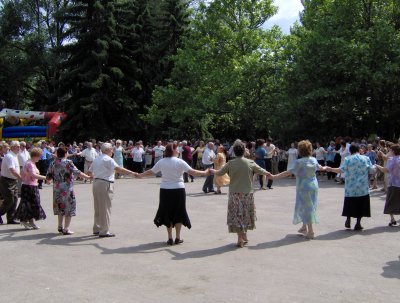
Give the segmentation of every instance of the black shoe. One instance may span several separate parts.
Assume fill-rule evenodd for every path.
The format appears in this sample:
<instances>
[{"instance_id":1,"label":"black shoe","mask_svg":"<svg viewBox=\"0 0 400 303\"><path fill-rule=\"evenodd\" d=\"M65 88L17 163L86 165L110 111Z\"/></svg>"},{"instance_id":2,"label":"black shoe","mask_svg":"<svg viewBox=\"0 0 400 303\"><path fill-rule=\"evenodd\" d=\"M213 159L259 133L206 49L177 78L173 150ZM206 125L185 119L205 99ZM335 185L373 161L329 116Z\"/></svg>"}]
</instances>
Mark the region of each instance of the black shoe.
<instances>
[{"instance_id":1,"label":"black shoe","mask_svg":"<svg viewBox=\"0 0 400 303\"><path fill-rule=\"evenodd\" d=\"M272 187L268 187L268 189L272 190L273 188Z\"/></svg>"},{"instance_id":2,"label":"black shoe","mask_svg":"<svg viewBox=\"0 0 400 303\"><path fill-rule=\"evenodd\" d=\"M109 233L103 235L99 234L100 239L101 238L110 237L115 237L115 234Z\"/></svg>"},{"instance_id":3,"label":"black shoe","mask_svg":"<svg viewBox=\"0 0 400 303\"><path fill-rule=\"evenodd\" d=\"M174 242L172 238L170 239L168 239L167 243L166 241L167 245L173 245Z\"/></svg>"},{"instance_id":4,"label":"black shoe","mask_svg":"<svg viewBox=\"0 0 400 303\"><path fill-rule=\"evenodd\" d=\"M388 225L389 226L396 226L397 224L398 223L394 220L395 221L391 221Z\"/></svg>"},{"instance_id":5,"label":"black shoe","mask_svg":"<svg viewBox=\"0 0 400 303\"><path fill-rule=\"evenodd\" d=\"M7 221L8 226L9 225L13 225L20 224L20 223L14 220L10 221Z\"/></svg>"},{"instance_id":6,"label":"black shoe","mask_svg":"<svg viewBox=\"0 0 400 303\"><path fill-rule=\"evenodd\" d=\"M174 242L176 245L180 244L184 242L182 239L176 238Z\"/></svg>"},{"instance_id":7,"label":"black shoe","mask_svg":"<svg viewBox=\"0 0 400 303\"><path fill-rule=\"evenodd\" d=\"M357 223L354 228L355 231L359 231L363 230L363 227L361 226L362 225Z\"/></svg>"},{"instance_id":8,"label":"black shoe","mask_svg":"<svg viewBox=\"0 0 400 303\"><path fill-rule=\"evenodd\" d=\"M62 226L58 226L58 229L57 229L59 233L63 233L63 227Z\"/></svg>"},{"instance_id":9,"label":"black shoe","mask_svg":"<svg viewBox=\"0 0 400 303\"><path fill-rule=\"evenodd\" d=\"M99 232L93 232L93 235L98 236L99 234Z\"/></svg>"},{"instance_id":10,"label":"black shoe","mask_svg":"<svg viewBox=\"0 0 400 303\"><path fill-rule=\"evenodd\" d=\"M214 191L216 190L213 189L209 190L209 192L216 192Z\"/></svg>"},{"instance_id":11,"label":"black shoe","mask_svg":"<svg viewBox=\"0 0 400 303\"><path fill-rule=\"evenodd\" d=\"M0 225L4 224L3 223L3 221L0 215Z\"/></svg>"},{"instance_id":12,"label":"black shoe","mask_svg":"<svg viewBox=\"0 0 400 303\"><path fill-rule=\"evenodd\" d=\"M43 187L42 186L38 186L38 189L43 189Z\"/></svg>"},{"instance_id":13,"label":"black shoe","mask_svg":"<svg viewBox=\"0 0 400 303\"><path fill-rule=\"evenodd\" d=\"M346 219L345 224L345 228L350 229L351 227L351 220L350 219Z\"/></svg>"},{"instance_id":14,"label":"black shoe","mask_svg":"<svg viewBox=\"0 0 400 303\"><path fill-rule=\"evenodd\" d=\"M191 182L194 182L194 179L191 179Z\"/></svg>"},{"instance_id":15,"label":"black shoe","mask_svg":"<svg viewBox=\"0 0 400 303\"><path fill-rule=\"evenodd\" d=\"M208 191L203 189L203 192L207 194L208 192Z\"/></svg>"}]
</instances>

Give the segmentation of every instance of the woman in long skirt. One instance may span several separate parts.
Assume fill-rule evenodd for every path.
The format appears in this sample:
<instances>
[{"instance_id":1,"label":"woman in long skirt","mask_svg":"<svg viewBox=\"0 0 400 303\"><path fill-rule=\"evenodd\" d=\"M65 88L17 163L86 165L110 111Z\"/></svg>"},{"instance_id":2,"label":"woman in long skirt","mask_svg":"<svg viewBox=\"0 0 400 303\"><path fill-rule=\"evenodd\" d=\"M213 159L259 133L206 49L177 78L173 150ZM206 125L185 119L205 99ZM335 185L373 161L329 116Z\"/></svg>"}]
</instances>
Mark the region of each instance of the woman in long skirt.
<instances>
[{"instance_id":1,"label":"woman in long skirt","mask_svg":"<svg viewBox=\"0 0 400 303\"><path fill-rule=\"evenodd\" d=\"M22 170L21 175L22 180L21 193L21 200L19 205L16 211L15 218L20 220L21 225L22 225L27 229L39 229L39 226L35 225L35 220L42 220L46 219L46 215L42 207L41 208L40 196L38 188L38 180L45 180L47 177L40 175L39 171L36 166L36 164L40 159L42 155L42 150L39 148L33 148L30 153L31 159L26 162Z\"/></svg>"},{"instance_id":2,"label":"woman in long skirt","mask_svg":"<svg viewBox=\"0 0 400 303\"><path fill-rule=\"evenodd\" d=\"M384 214L390 214L390 221L389 226L394 226L398 224L395 219L394 215L400 215L400 146L396 144L391 146L388 156L389 157L385 168L377 164L376 166L379 170L387 174L388 174L388 185L387 192L386 201L384 209Z\"/></svg>"}]
</instances>

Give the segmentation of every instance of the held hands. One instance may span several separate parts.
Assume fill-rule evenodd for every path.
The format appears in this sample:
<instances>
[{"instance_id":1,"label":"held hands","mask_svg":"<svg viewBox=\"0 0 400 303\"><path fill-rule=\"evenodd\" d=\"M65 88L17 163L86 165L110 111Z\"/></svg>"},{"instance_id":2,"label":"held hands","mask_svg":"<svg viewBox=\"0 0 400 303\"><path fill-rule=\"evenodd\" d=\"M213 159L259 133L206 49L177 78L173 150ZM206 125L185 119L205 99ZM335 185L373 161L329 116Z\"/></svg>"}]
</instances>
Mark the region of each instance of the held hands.
<instances>
[{"instance_id":1,"label":"held hands","mask_svg":"<svg viewBox=\"0 0 400 303\"><path fill-rule=\"evenodd\" d=\"M210 174L215 174L216 170L212 168L209 168L205 171L207 172L207 176L212 175Z\"/></svg>"},{"instance_id":2,"label":"held hands","mask_svg":"<svg viewBox=\"0 0 400 303\"><path fill-rule=\"evenodd\" d=\"M273 175L269 172L267 172L266 177L268 179L274 180L272 179L274 179L274 175Z\"/></svg>"}]
</instances>

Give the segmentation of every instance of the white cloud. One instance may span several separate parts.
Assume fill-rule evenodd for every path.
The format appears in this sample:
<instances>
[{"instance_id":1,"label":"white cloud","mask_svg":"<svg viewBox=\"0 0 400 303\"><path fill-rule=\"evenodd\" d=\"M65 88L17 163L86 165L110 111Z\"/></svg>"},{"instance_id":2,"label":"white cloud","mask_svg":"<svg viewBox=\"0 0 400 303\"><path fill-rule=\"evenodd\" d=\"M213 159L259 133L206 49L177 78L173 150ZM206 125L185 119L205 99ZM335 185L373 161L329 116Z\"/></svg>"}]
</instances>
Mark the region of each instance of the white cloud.
<instances>
[{"instance_id":1,"label":"white cloud","mask_svg":"<svg viewBox=\"0 0 400 303\"><path fill-rule=\"evenodd\" d=\"M299 14L303 9L303 7L300 0L274 0L274 4L278 7L278 13L268 20L264 26L268 29L274 25L279 25L282 29L283 32L288 33L290 32L290 26L297 20L299 20Z\"/></svg>"}]
</instances>

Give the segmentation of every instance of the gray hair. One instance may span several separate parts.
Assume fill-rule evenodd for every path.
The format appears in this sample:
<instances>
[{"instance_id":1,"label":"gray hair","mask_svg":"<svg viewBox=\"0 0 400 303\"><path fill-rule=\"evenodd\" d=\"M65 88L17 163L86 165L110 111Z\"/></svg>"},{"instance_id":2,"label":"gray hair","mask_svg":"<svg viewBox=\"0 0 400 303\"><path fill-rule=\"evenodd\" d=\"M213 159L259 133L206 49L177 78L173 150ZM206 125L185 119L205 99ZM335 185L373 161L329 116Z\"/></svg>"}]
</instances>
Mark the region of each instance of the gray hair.
<instances>
[{"instance_id":1,"label":"gray hair","mask_svg":"<svg viewBox=\"0 0 400 303\"><path fill-rule=\"evenodd\" d=\"M111 143L103 143L101 147L101 151L104 152L109 151L107 150L112 150L113 148Z\"/></svg>"},{"instance_id":2,"label":"gray hair","mask_svg":"<svg viewBox=\"0 0 400 303\"><path fill-rule=\"evenodd\" d=\"M11 140L10 147L10 148L16 146L20 146L20 145L19 141L17 141L13 140L12 142Z\"/></svg>"}]
</instances>

